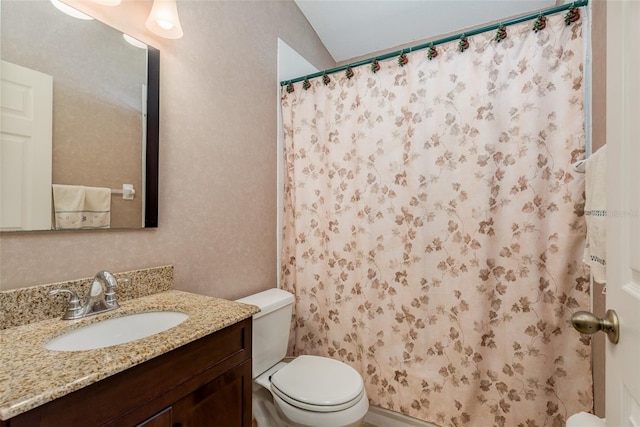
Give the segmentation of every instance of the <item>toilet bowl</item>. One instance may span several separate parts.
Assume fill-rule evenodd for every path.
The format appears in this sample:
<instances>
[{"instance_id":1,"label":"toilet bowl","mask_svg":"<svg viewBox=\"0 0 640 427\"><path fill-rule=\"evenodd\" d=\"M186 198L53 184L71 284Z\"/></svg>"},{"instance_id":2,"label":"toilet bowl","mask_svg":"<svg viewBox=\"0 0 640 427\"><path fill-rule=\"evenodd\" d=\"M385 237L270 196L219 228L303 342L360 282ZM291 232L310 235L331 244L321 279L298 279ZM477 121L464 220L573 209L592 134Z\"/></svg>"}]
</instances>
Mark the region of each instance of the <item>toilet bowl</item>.
<instances>
[{"instance_id":1,"label":"toilet bowl","mask_svg":"<svg viewBox=\"0 0 640 427\"><path fill-rule=\"evenodd\" d=\"M606 420L598 417L590 413L580 412L569 417L566 423L566 427L606 427Z\"/></svg>"},{"instance_id":2,"label":"toilet bowl","mask_svg":"<svg viewBox=\"0 0 640 427\"><path fill-rule=\"evenodd\" d=\"M369 404L362 378L358 372L350 366L340 361L325 357L306 355L297 357L287 363L282 361L286 353L292 309L293 295L285 291L277 289L272 289L238 300L240 302L256 305L262 310L253 317L252 354L254 382L270 392L278 415L283 426L300 427L354 427L359 426L368 410Z\"/></svg>"}]
</instances>

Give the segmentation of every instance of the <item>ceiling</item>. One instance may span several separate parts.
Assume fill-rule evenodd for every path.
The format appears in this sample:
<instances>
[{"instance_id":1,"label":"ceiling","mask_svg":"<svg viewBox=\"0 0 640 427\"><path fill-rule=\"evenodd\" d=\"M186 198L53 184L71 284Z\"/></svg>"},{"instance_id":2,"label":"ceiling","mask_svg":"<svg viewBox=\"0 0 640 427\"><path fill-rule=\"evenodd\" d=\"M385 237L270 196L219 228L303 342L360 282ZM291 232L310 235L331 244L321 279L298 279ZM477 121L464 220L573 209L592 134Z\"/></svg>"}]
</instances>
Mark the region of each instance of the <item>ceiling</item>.
<instances>
[{"instance_id":1,"label":"ceiling","mask_svg":"<svg viewBox=\"0 0 640 427\"><path fill-rule=\"evenodd\" d=\"M294 0L314 29L329 52L338 63L402 45L427 39L432 39L445 34L456 33L469 28L514 17L555 6L557 2L552 0L365 0Z\"/></svg>"}]
</instances>

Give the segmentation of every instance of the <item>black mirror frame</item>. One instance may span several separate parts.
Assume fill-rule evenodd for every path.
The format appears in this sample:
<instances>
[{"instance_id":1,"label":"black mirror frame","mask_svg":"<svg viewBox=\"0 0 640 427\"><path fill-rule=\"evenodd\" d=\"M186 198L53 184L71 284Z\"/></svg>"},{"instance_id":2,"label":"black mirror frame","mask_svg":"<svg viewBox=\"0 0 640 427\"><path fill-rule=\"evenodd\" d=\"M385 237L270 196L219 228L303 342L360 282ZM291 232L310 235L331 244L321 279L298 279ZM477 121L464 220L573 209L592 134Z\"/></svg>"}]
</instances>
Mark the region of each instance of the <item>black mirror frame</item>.
<instances>
[{"instance_id":1,"label":"black mirror frame","mask_svg":"<svg viewBox=\"0 0 640 427\"><path fill-rule=\"evenodd\" d=\"M147 97L147 133L146 156L145 203L145 219L144 228L158 228L158 201L159 155L159 94L160 72L160 53L158 49L148 46L147 64L148 75L147 82L148 86Z\"/></svg>"}]
</instances>

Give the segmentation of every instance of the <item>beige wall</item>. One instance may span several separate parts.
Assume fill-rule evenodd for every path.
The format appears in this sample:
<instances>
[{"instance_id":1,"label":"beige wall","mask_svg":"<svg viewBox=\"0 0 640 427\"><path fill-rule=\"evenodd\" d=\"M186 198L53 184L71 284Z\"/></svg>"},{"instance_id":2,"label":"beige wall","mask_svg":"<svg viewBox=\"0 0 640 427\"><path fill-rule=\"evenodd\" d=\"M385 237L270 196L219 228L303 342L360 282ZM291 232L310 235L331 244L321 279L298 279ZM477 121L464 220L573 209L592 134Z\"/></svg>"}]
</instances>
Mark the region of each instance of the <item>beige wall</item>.
<instances>
[{"instance_id":1,"label":"beige wall","mask_svg":"<svg viewBox=\"0 0 640 427\"><path fill-rule=\"evenodd\" d=\"M292 1L178 1L184 38L174 41L155 38L143 27L151 1L124 2L116 8L89 5L98 16L103 15L115 26L124 29L161 50L160 181L159 228L137 231L0 233L0 289L8 289L90 276L105 268L115 272L167 264L175 265L175 288L232 299L276 285L276 107L277 37L282 39L320 69L332 68L335 64L301 13Z\"/></svg>"}]
</instances>

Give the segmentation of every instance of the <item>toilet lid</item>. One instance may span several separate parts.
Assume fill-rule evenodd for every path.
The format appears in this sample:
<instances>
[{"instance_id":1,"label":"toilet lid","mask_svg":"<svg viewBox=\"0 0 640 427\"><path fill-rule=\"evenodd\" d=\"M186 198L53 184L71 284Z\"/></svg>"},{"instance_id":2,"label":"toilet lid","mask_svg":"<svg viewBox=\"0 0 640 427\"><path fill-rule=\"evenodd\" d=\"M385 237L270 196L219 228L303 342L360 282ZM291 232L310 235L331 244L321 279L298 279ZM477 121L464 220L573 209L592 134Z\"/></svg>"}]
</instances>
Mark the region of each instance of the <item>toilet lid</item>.
<instances>
[{"instance_id":1,"label":"toilet lid","mask_svg":"<svg viewBox=\"0 0 640 427\"><path fill-rule=\"evenodd\" d=\"M271 376L271 388L277 395L288 403L300 408L321 412L337 411L353 406L363 394L364 386L362 378L355 369L339 361L325 357L311 356L299 356Z\"/></svg>"}]
</instances>

